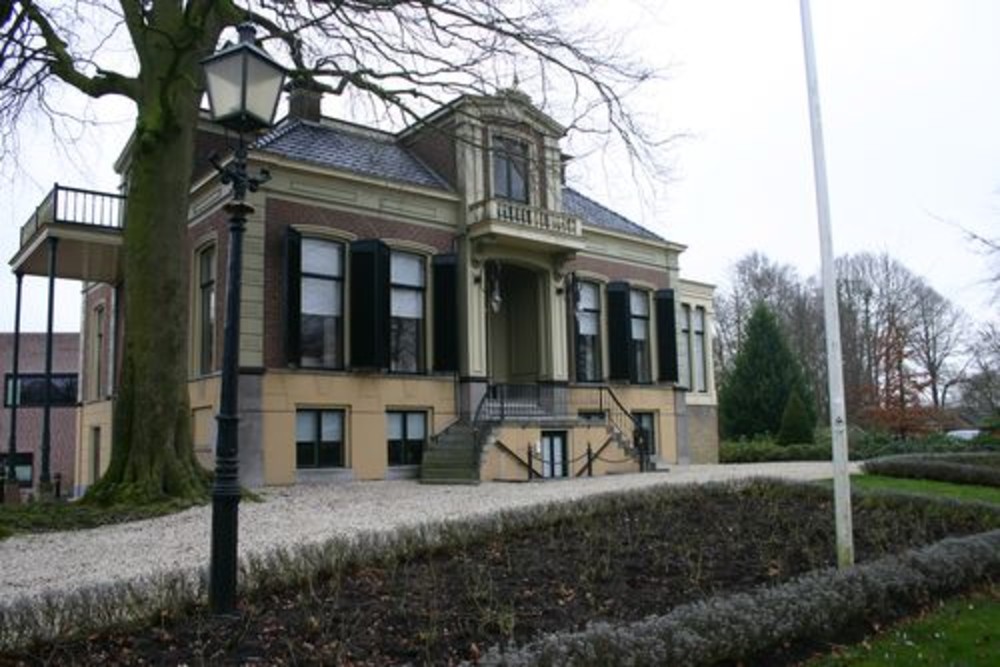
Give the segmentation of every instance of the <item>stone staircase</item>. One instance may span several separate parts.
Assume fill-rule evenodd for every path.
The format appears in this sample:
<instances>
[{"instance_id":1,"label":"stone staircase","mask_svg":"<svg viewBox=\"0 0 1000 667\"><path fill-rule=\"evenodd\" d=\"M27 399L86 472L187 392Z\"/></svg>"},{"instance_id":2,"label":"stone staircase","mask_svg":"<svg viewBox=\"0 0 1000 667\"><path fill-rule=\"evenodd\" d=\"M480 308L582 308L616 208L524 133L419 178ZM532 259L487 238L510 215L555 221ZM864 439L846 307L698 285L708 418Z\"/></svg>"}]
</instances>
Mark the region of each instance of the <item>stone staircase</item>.
<instances>
[{"instance_id":1,"label":"stone staircase","mask_svg":"<svg viewBox=\"0 0 1000 667\"><path fill-rule=\"evenodd\" d=\"M434 484L468 484L475 485L480 483L480 454L477 442L475 429L467 422L456 422L431 440L429 447L424 451L421 469L421 483Z\"/></svg>"}]
</instances>

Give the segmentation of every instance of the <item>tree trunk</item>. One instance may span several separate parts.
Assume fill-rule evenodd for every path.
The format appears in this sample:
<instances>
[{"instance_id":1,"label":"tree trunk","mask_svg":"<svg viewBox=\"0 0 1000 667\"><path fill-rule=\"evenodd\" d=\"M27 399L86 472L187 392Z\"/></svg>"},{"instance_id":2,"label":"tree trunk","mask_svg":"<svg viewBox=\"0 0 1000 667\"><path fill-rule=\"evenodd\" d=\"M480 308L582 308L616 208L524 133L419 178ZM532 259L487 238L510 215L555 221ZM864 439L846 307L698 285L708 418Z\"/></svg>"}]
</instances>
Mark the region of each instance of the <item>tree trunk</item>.
<instances>
[{"instance_id":1,"label":"tree trunk","mask_svg":"<svg viewBox=\"0 0 1000 667\"><path fill-rule=\"evenodd\" d=\"M196 88L199 72L189 67L179 76L176 61L171 70L147 78L145 99L141 103L127 177L126 225L124 231L124 350L121 381L115 402L111 461L104 477L91 490L88 497L98 502L148 503L168 497L196 500L207 498L208 476L193 454L187 381L188 360L187 347L189 282L186 237L189 191L200 93Z\"/></svg>"}]
</instances>

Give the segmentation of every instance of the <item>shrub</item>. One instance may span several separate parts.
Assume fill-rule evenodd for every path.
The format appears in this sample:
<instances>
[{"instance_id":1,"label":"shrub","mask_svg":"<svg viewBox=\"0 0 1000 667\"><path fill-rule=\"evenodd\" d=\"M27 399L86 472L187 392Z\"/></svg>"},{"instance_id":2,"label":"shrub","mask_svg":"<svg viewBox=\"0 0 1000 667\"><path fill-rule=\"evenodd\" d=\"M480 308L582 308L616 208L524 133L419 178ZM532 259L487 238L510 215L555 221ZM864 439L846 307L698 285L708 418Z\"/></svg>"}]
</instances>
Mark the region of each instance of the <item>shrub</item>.
<instances>
[{"instance_id":1,"label":"shrub","mask_svg":"<svg viewBox=\"0 0 1000 667\"><path fill-rule=\"evenodd\" d=\"M810 443L814 442L813 432L815 421L808 411L801 397L797 391L791 391L782 415L780 428L777 437L778 444L783 445Z\"/></svg>"},{"instance_id":2,"label":"shrub","mask_svg":"<svg viewBox=\"0 0 1000 667\"><path fill-rule=\"evenodd\" d=\"M777 445L773 441L761 439L747 442L722 442L720 446L720 463L752 463L772 461L811 461L830 460L831 454L829 446L813 444L796 444L784 446Z\"/></svg>"},{"instance_id":3,"label":"shrub","mask_svg":"<svg viewBox=\"0 0 1000 667\"><path fill-rule=\"evenodd\" d=\"M936 456L930 455L912 455L894 456L867 461L863 466L864 473L895 477L987 486L1000 487L1000 454L978 454Z\"/></svg>"},{"instance_id":4,"label":"shrub","mask_svg":"<svg viewBox=\"0 0 1000 667\"><path fill-rule=\"evenodd\" d=\"M577 632L553 634L521 647L491 647L479 664L486 665L663 665L692 666L744 662L761 665L767 660L754 660L791 643L832 639L845 630L864 623L891 620L1000 574L1000 530L963 538L947 539L927 547L842 570L830 569L807 574L791 582L773 587L762 587L746 593L715 597L678 607L666 614L627 624L594 623Z\"/></svg>"}]
</instances>

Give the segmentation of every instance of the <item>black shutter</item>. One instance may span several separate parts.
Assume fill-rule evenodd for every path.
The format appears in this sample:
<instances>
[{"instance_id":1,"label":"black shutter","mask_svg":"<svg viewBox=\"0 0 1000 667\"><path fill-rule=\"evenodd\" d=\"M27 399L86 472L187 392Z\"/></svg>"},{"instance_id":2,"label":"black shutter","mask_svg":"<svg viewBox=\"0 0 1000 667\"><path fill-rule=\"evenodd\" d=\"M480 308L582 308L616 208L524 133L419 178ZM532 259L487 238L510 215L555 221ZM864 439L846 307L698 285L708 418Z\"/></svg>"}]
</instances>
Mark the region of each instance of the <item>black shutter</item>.
<instances>
[{"instance_id":1,"label":"black shutter","mask_svg":"<svg viewBox=\"0 0 1000 667\"><path fill-rule=\"evenodd\" d=\"M351 366L355 368L388 369L390 287L389 282L390 252L388 246L378 239L352 241L350 248L350 302Z\"/></svg>"},{"instance_id":2,"label":"black shutter","mask_svg":"<svg viewBox=\"0 0 1000 667\"><path fill-rule=\"evenodd\" d=\"M435 371L458 372L458 319L457 256L453 254L437 255L432 258L433 284L433 308L434 360L433 367Z\"/></svg>"},{"instance_id":3,"label":"black shutter","mask_svg":"<svg viewBox=\"0 0 1000 667\"><path fill-rule=\"evenodd\" d=\"M678 357L674 290L670 289L657 290L654 297L656 312L658 363L658 380L662 382L678 382Z\"/></svg>"},{"instance_id":4,"label":"black shutter","mask_svg":"<svg viewBox=\"0 0 1000 667\"><path fill-rule=\"evenodd\" d=\"M609 349L609 377L613 380L628 380L630 376L631 341L629 296L630 288L628 282L610 282L607 286Z\"/></svg>"},{"instance_id":5,"label":"black shutter","mask_svg":"<svg viewBox=\"0 0 1000 667\"><path fill-rule=\"evenodd\" d=\"M299 365L300 359L301 285L301 234L291 227L287 227L285 237L284 310L284 332L286 363L290 365Z\"/></svg>"}]
</instances>

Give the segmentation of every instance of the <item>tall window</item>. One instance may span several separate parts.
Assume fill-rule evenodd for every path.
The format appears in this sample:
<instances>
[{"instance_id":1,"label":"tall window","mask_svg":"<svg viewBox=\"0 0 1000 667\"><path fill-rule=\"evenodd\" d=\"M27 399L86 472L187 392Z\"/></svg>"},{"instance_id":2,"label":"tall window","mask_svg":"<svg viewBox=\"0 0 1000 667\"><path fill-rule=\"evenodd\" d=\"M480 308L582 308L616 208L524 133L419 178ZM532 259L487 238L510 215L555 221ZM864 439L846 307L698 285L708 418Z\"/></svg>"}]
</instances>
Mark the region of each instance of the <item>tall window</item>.
<instances>
[{"instance_id":1,"label":"tall window","mask_svg":"<svg viewBox=\"0 0 1000 667\"><path fill-rule=\"evenodd\" d=\"M679 372L678 376L682 384L689 389L693 388L692 364L691 363L690 353L691 313L691 307L687 304L683 304L681 308L681 334L679 338L678 353L680 364Z\"/></svg>"},{"instance_id":2,"label":"tall window","mask_svg":"<svg viewBox=\"0 0 1000 667\"><path fill-rule=\"evenodd\" d=\"M528 203L528 147L526 143L502 136L493 136L493 165L494 197Z\"/></svg>"},{"instance_id":3,"label":"tall window","mask_svg":"<svg viewBox=\"0 0 1000 667\"><path fill-rule=\"evenodd\" d=\"M427 439L426 418L426 412L394 412L387 412L387 428L388 460L389 466L418 465L422 462L422 456Z\"/></svg>"},{"instance_id":4,"label":"tall window","mask_svg":"<svg viewBox=\"0 0 1000 667\"><path fill-rule=\"evenodd\" d=\"M300 335L301 366L308 367L339 368L343 367L343 245L337 242L314 238L303 238L301 245L301 312Z\"/></svg>"},{"instance_id":5,"label":"tall window","mask_svg":"<svg viewBox=\"0 0 1000 667\"><path fill-rule=\"evenodd\" d=\"M630 290L630 316L633 357L632 362L634 371L632 377L637 383L647 383L651 381L650 360L650 326L648 293L641 290Z\"/></svg>"},{"instance_id":6,"label":"tall window","mask_svg":"<svg viewBox=\"0 0 1000 667\"><path fill-rule=\"evenodd\" d=\"M343 410L329 410L303 409L296 412L296 467L302 469L344 467L344 440L343 436L344 414Z\"/></svg>"},{"instance_id":7,"label":"tall window","mask_svg":"<svg viewBox=\"0 0 1000 667\"><path fill-rule=\"evenodd\" d=\"M392 251L390 262L391 299L390 310L391 314L390 329L390 371L417 373L425 370L424 302L426 278L424 260L420 254Z\"/></svg>"},{"instance_id":8,"label":"tall window","mask_svg":"<svg viewBox=\"0 0 1000 667\"><path fill-rule=\"evenodd\" d=\"M91 323L90 348L89 385L91 399L98 400L104 397L105 392L104 375L104 345L105 309L102 304L93 309Z\"/></svg>"},{"instance_id":9,"label":"tall window","mask_svg":"<svg viewBox=\"0 0 1000 667\"><path fill-rule=\"evenodd\" d=\"M707 379L706 366L707 368L705 337L705 309L701 307L697 307L694 311L693 342L694 346L693 352L694 380L693 389L700 392L707 392L707 387L706 377Z\"/></svg>"},{"instance_id":10,"label":"tall window","mask_svg":"<svg viewBox=\"0 0 1000 667\"><path fill-rule=\"evenodd\" d=\"M198 257L198 369L201 374L206 374L214 371L215 351L215 300L216 296L215 283L215 246L208 246L200 251Z\"/></svg>"},{"instance_id":11,"label":"tall window","mask_svg":"<svg viewBox=\"0 0 1000 667\"><path fill-rule=\"evenodd\" d=\"M577 382L593 382L602 380L600 328L601 317L600 300L600 289L597 284L589 282L577 282L576 319L576 370Z\"/></svg>"}]
</instances>

